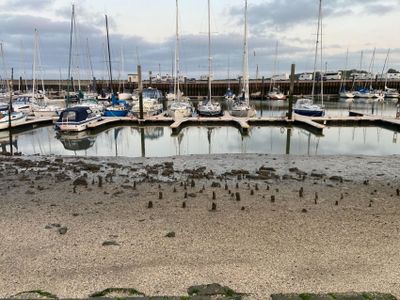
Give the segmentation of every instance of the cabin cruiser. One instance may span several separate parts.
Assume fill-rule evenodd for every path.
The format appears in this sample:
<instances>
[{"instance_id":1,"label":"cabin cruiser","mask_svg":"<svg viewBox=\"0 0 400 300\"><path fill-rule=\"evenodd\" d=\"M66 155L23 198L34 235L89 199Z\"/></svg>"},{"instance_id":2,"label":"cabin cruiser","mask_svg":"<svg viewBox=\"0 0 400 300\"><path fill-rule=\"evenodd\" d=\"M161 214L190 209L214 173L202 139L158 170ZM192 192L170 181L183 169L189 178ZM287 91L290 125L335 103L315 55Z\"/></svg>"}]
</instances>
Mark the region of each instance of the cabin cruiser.
<instances>
[{"instance_id":1,"label":"cabin cruiser","mask_svg":"<svg viewBox=\"0 0 400 300\"><path fill-rule=\"evenodd\" d=\"M312 103L314 102L310 99L304 98L302 98L297 100L294 106L294 112L299 115L315 117L320 117L325 115L325 109L318 105Z\"/></svg>"},{"instance_id":2,"label":"cabin cruiser","mask_svg":"<svg viewBox=\"0 0 400 300\"><path fill-rule=\"evenodd\" d=\"M97 114L93 113L89 107L72 107L66 109L61 112L59 118L55 124L55 129L62 131L79 132L88 129L88 125L93 124L101 120L101 116Z\"/></svg>"},{"instance_id":3,"label":"cabin cruiser","mask_svg":"<svg viewBox=\"0 0 400 300\"><path fill-rule=\"evenodd\" d=\"M147 116L152 116L161 113L163 109L163 106L161 102L162 100L162 92L157 89L149 87L143 90L143 114ZM132 106L132 111L135 115L139 115L140 111L139 101L138 101Z\"/></svg>"},{"instance_id":4,"label":"cabin cruiser","mask_svg":"<svg viewBox=\"0 0 400 300\"><path fill-rule=\"evenodd\" d=\"M105 107L102 103L99 103L99 101L95 99L82 99L79 104L75 104L71 107L89 107L93 113L100 115L103 114Z\"/></svg>"},{"instance_id":5,"label":"cabin cruiser","mask_svg":"<svg viewBox=\"0 0 400 300\"><path fill-rule=\"evenodd\" d=\"M11 126L22 124L26 121L27 116L25 113L21 112L12 112L11 115ZM10 117L9 116L8 111L6 114L3 110L1 113L0 111L0 130L6 129L9 128Z\"/></svg>"}]
</instances>

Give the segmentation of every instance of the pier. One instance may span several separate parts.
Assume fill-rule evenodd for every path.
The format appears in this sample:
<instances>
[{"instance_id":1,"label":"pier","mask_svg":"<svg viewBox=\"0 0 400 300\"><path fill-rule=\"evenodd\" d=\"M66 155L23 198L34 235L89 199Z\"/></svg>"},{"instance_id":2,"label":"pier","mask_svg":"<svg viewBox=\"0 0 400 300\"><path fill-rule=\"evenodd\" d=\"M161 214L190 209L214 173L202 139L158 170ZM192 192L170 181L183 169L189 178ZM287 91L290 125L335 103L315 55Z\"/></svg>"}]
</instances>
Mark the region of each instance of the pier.
<instances>
[{"instance_id":1,"label":"pier","mask_svg":"<svg viewBox=\"0 0 400 300\"><path fill-rule=\"evenodd\" d=\"M252 79L249 84L250 93L260 92L262 99L266 97L270 89L272 83L280 88L283 93L288 94L290 89L290 80L285 80L272 82L266 79L265 80L259 79L258 80ZM207 96L208 86L206 81L185 79L181 84L181 88L185 95L193 99ZM44 84L47 91L57 94L59 90L67 90L67 80L45 80ZM294 89L294 95L306 95L311 94L312 86L312 81L305 81L295 80ZM214 80L212 83L212 95L218 97L222 97L226 92L228 85L228 80ZM143 88L150 87L156 88L162 91L164 95L171 90L172 83L155 81L143 81ZM330 80L323 83L325 94L337 95L341 85L341 80ZM100 80L96 82L96 90L99 94L103 90L109 90L109 82L104 80ZM240 80L230 80L231 89L237 96L240 92ZM373 83L374 88L383 90L385 87L385 80L375 80ZM124 85L126 89L132 91L138 88L138 84L125 81ZM391 88L400 89L400 80L390 80L387 85ZM88 80L81 80L81 86L85 88L93 83ZM352 80L345 80L346 87L351 87L353 84ZM317 82L316 87L316 93L318 93L322 82ZM119 88L119 83L115 83L112 88L117 92ZM18 89L19 84L17 80L14 80L14 90ZM28 79L27 86L29 87L33 84ZM353 85L357 87L357 82Z\"/></svg>"},{"instance_id":2,"label":"pier","mask_svg":"<svg viewBox=\"0 0 400 300\"><path fill-rule=\"evenodd\" d=\"M191 126L213 126L218 127L229 126L237 128L243 135L248 135L252 127L266 127L270 126L279 127L297 127L302 128L318 136L322 136L324 128L328 127L357 126L373 126L385 128L393 131L400 132L400 119L368 115L360 112L350 111L349 116L343 117L307 117L295 114L291 120L285 116L269 117L240 118L231 116L227 111L221 117L200 117L196 116L185 118L175 120L164 113L142 119L135 117L104 117L97 122L88 125L88 130L101 131L105 128L120 126L138 126L142 127L161 126L163 127L168 126L172 129L173 135L178 135L182 129ZM26 130L38 127L51 125L56 120L51 118L35 118L29 117L25 123L12 125L13 131L22 132Z\"/></svg>"}]
</instances>

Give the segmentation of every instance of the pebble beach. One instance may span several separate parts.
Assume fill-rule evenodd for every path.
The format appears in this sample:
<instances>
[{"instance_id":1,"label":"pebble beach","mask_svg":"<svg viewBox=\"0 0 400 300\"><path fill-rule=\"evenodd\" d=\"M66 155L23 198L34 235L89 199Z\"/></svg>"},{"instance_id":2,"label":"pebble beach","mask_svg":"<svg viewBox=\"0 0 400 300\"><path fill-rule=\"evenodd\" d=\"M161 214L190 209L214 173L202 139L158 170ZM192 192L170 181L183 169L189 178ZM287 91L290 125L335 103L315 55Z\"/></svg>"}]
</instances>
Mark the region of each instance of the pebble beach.
<instances>
[{"instance_id":1,"label":"pebble beach","mask_svg":"<svg viewBox=\"0 0 400 300\"><path fill-rule=\"evenodd\" d=\"M231 154L141 159L43 156L0 157L0 283L0 297L7 298L24 291L43 289L61 298L84 298L98 291L113 287L134 288L148 296L171 295L186 295L188 286L218 282L246 295L247 299L264 299L274 293L377 291L400 297L400 194L400 156L321 156L239 155Z\"/></svg>"}]
</instances>

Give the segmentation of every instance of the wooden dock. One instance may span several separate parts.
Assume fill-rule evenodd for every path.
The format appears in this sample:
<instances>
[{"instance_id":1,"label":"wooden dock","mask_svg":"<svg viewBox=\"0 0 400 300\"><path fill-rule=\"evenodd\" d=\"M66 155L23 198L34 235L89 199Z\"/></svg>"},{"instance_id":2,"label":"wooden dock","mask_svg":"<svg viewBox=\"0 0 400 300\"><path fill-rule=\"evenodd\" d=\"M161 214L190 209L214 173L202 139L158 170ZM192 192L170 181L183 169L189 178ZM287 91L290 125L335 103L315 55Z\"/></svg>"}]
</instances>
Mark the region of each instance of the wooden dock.
<instances>
[{"instance_id":1,"label":"wooden dock","mask_svg":"<svg viewBox=\"0 0 400 300\"><path fill-rule=\"evenodd\" d=\"M303 128L319 136L323 136L323 130L328 126L375 126L385 128L394 131L400 132L400 119L385 117L368 115L361 113L351 111L348 117L332 117L328 116L322 117L307 117L294 114L292 120L285 117L263 117L243 118L233 117L226 111L223 116L217 117L189 117L176 120L165 115L165 113L155 116L148 117L144 119L139 119L136 117L105 117L95 123L89 125L89 130L96 131L101 131L105 128L120 126L170 126L173 135L179 134L182 129L191 126L214 126L218 127L225 126L231 126L237 128L243 135L247 135L252 127L274 126L289 127L298 127ZM13 130L20 132L41 126L46 126L51 125L55 120L51 118L30 118L23 124L13 124Z\"/></svg>"}]
</instances>

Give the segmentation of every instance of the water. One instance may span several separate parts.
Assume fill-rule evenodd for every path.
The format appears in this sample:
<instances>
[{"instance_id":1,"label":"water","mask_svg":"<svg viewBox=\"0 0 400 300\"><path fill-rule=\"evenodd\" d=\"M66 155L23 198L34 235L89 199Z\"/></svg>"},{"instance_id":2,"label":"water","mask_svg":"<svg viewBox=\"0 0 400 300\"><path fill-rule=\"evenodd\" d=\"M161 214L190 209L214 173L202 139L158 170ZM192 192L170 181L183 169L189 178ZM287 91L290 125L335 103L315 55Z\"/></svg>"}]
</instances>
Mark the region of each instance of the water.
<instances>
[{"instance_id":1,"label":"water","mask_svg":"<svg viewBox=\"0 0 400 300\"><path fill-rule=\"evenodd\" d=\"M177 136L173 136L170 127L150 127L146 128L126 127L110 128L96 135L86 132L75 135L67 135L57 136L52 127L42 127L16 136L14 140L14 149L24 154L88 156L156 157L197 154L248 153L283 154L287 153L299 155L329 155L333 154L348 155L354 154L377 155L385 155L400 154L400 134L384 129L375 127L341 127L325 128L323 137L316 136L303 129L295 128L260 127L252 128L248 136L242 136L236 128L230 127L190 127L183 129ZM3 139L3 149L7 148L8 141ZM287 143L289 135L290 150Z\"/></svg>"},{"instance_id":2,"label":"water","mask_svg":"<svg viewBox=\"0 0 400 300\"><path fill-rule=\"evenodd\" d=\"M199 154L248 153L312 155L385 155L400 154L400 134L385 129L374 127L333 127L324 129L324 136L318 137L301 128L257 127L252 128L248 136L242 136L236 128L230 127L189 127L182 130L177 136L173 136L170 127L151 127L145 128L127 127L106 128L99 133L83 132L78 134L58 136L51 126L34 129L14 136L13 146L14 150L26 154L84 156L161 157L165 156ZM392 101L386 101L382 103L374 101L349 103L326 98L324 102L328 116L347 116L350 104L353 110L381 116L394 116L396 112L396 103ZM259 116L280 116L286 113L287 102L281 101L254 101ZM1 131L0 136L0 146L3 151L9 150L8 132Z\"/></svg>"}]
</instances>

